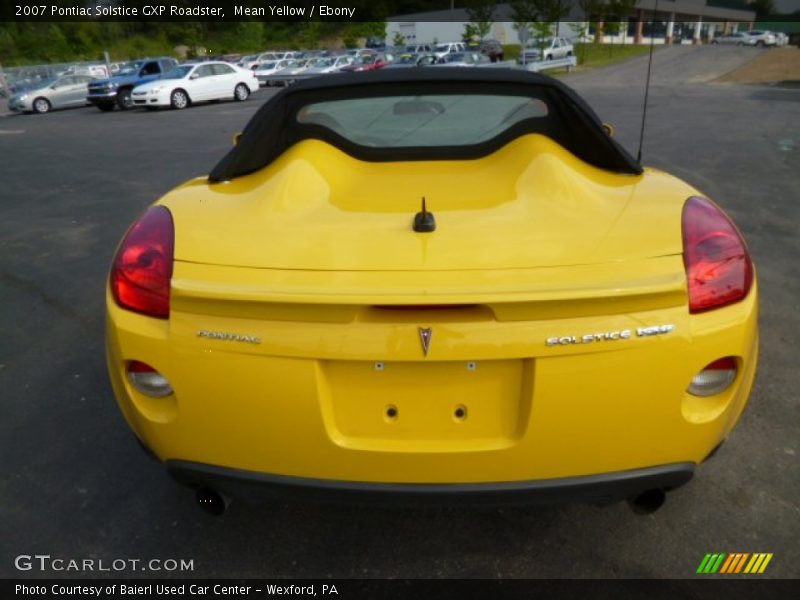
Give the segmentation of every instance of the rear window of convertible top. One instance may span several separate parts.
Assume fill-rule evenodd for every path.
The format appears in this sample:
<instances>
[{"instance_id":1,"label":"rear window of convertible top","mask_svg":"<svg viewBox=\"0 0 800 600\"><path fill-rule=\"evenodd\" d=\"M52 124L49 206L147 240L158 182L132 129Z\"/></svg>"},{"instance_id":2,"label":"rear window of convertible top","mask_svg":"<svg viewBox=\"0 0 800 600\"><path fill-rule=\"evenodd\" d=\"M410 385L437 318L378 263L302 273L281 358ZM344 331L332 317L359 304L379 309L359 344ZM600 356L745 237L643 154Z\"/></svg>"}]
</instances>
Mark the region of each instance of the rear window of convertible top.
<instances>
[{"instance_id":1,"label":"rear window of convertible top","mask_svg":"<svg viewBox=\"0 0 800 600\"><path fill-rule=\"evenodd\" d=\"M352 98L307 104L296 112L297 123L304 125L319 125L357 145L377 148L428 147L447 147L470 146L491 140L521 121L546 117L548 113L548 105L541 99L517 95L463 94L435 94L429 95L405 95L363 98Z\"/></svg>"}]
</instances>

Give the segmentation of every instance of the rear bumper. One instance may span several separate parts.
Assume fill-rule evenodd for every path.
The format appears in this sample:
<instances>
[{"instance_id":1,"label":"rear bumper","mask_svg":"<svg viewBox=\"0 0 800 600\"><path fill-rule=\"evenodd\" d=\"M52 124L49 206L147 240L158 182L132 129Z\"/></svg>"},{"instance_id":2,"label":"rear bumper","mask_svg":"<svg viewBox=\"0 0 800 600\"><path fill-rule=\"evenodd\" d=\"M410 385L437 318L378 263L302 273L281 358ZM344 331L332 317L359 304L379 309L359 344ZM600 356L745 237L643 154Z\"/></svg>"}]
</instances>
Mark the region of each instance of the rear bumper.
<instances>
[{"instance_id":1,"label":"rear bumper","mask_svg":"<svg viewBox=\"0 0 800 600\"><path fill-rule=\"evenodd\" d=\"M758 347L756 287L742 303L692 316L683 305L685 290L653 292L644 311L641 298L626 299L616 284L615 306L608 312L603 300L558 302L551 315L547 302L501 302L462 292L450 296L485 305L451 310L383 310L371 306L360 296L335 297L315 292L316 304L301 304L290 292L285 274L268 289L284 303L259 302L254 291L270 283L266 274L247 272L249 285L217 287L237 291L236 300L218 300L191 282L213 282L209 266L202 281L186 264L177 263L173 279L170 320L159 320L122 310L108 297L107 353L112 386L125 418L142 441L166 464L221 465L238 469L234 473L291 475L291 481L360 482L375 489L400 484L417 491L422 483L438 490L484 489L529 487L531 482L586 481L585 476L639 472L654 465L698 464L730 433L746 405L755 374ZM731 387L714 397L696 398L685 392L689 382L704 366L724 356L734 356L741 368ZM167 377L176 393L164 398L147 398L133 388L126 375L126 362L144 360ZM544 341L558 335L628 330L634 332L627 340L548 346ZM370 275L359 274L359 287L342 280L330 290L368 294L374 284ZM421 283L419 273L405 275L435 303L448 275L439 272L439 288ZM638 337L637 327L674 324L668 335ZM212 338L201 332L247 335L258 343ZM423 354L419 328L433 329L429 355ZM313 274L304 274L306 293L316 282ZM668 257L674 270L682 269L681 257ZM392 283L398 287L404 275L394 275Z\"/></svg>"},{"instance_id":2,"label":"rear bumper","mask_svg":"<svg viewBox=\"0 0 800 600\"><path fill-rule=\"evenodd\" d=\"M511 482L435 484L408 484L342 481L282 476L178 460L166 461L167 471L177 482L196 488L209 488L246 501L255 502L283 499L330 503L394 505L436 505L441 506L468 505L546 505L579 502L606 504L630 498L648 490L656 489L668 491L686 484L693 476L695 465L689 462L587 476Z\"/></svg>"}]
</instances>

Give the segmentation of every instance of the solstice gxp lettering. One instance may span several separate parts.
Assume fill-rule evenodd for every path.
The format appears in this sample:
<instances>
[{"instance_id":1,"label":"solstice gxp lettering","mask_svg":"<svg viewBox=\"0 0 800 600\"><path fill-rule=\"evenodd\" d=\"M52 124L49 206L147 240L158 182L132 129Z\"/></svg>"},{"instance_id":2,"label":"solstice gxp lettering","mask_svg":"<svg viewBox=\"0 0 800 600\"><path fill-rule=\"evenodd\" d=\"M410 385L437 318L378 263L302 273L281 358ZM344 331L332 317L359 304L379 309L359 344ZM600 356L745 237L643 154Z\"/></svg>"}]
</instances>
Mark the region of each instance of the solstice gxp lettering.
<instances>
[{"instance_id":1,"label":"solstice gxp lettering","mask_svg":"<svg viewBox=\"0 0 800 600\"><path fill-rule=\"evenodd\" d=\"M579 335L573 335L549 337L545 341L545 346L572 345L586 344L596 342L626 340L634 336L634 330L628 329L617 330ZM660 325L637 328L635 332L636 337L648 337L670 333L675 330L675 325L671 324Z\"/></svg>"}]
</instances>

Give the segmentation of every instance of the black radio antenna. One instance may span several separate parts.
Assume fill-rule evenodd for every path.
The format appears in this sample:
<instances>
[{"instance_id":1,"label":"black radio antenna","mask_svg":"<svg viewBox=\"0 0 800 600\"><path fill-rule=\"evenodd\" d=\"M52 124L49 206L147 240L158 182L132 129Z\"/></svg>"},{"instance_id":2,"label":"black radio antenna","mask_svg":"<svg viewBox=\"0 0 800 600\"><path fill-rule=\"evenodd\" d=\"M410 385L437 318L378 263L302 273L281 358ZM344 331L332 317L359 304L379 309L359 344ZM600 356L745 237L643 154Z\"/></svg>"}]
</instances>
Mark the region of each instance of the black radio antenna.
<instances>
[{"instance_id":1,"label":"black radio antenna","mask_svg":"<svg viewBox=\"0 0 800 600\"><path fill-rule=\"evenodd\" d=\"M639 144L637 156L637 161L641 166L642 156L642 151L646 118L648 102L649 91L651 76L652 60L654 48L655 30L656 17L658 8L658 0L655 0L652 19L652 25L648 64L646 83L641 124Z\"/></svg>"}]
</instances>

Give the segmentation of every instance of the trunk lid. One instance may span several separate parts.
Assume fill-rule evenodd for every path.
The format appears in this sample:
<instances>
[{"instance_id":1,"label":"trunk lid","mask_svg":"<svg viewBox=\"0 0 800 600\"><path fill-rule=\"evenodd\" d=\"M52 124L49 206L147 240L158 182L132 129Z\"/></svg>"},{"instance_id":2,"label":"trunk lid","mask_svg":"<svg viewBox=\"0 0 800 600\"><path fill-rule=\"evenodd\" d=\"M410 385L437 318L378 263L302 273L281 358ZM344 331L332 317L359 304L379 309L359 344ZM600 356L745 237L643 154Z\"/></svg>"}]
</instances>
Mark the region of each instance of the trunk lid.
<instances>
[{"instance_id":1,"label":"trunk lid","mask_svg":"<svg viewBox=\"0 0 800 600\"><path fill-rule=\"evenodd\" d=\"M210 185L204 178L190 181L161 200L172 213L176 224L176 261L251 268L324 271L429 271L521 269L597 264L681 254L681 220L682 203L694 190L666 174L650 171L641 176L613 174L587 165L544 136L528 134L491 155L477 160L372 163L359 161L322 142L310 139L297 144L266 169L229 182ZM438 226L434 233L413 232L411 224L424 196Z\"/></svg>"}]
</instances>

